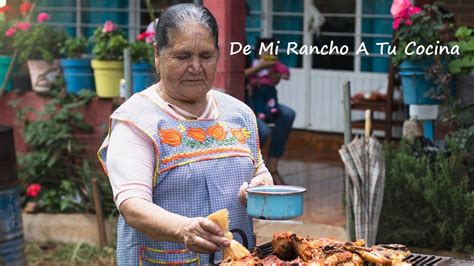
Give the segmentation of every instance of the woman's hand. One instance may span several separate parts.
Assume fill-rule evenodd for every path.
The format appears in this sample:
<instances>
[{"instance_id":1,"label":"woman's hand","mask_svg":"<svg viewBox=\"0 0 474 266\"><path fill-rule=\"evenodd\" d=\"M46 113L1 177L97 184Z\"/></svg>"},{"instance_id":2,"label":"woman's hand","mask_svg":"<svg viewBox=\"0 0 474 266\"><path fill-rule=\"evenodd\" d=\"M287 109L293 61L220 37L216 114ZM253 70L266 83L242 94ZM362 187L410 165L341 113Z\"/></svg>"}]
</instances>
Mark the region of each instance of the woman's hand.
<instances>
[{"instance_id":1,"label":"woman's hand","mask_svg":"<svg viewBox=\"0 0 474 266\"><path fill-rule=\"evenodd\" d=\"M195 218L190 218L184 227L180 230L180 234L185 245L187 249L199 253L213 253L217 251L221 247L230 245L230 241L222 235L224 234L218 225L206 218L197 217Z\"/></svg>"},{"instance_id":2,"label":"woman's hand","mask_svg":"<svg viewBox=\"0 0 474 266\"><path fill-rule=\"evenodd\" d=\"M255 177L250 181L250 184L246 182L243 183L240 188L238 194L239 201L244 205L246 205L247 201L247 193L246 188L251 187L264 186L273 185L273 181L271 177L272 176L264 175L260 175Z\"/></svg>"}]
</instances>

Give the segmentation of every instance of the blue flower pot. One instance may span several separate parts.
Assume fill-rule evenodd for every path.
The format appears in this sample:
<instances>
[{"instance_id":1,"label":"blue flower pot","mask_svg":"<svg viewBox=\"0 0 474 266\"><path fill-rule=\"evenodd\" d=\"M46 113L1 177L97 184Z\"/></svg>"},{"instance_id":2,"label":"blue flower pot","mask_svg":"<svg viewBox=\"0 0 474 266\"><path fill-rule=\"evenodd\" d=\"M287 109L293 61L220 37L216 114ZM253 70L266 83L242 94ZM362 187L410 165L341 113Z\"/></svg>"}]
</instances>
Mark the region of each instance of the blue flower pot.
<instances>
[{"instance_id":1,"label":"blue flower pot","mask_svg":"<svg viewBox=\"0 0 474 266\"><path fill-rule=\"evenodd\" d=\"M64 76L66 83L67 93L74 94L78 92L83 89L90 90L95 90L95 86L93 72L91 67L91 63L90 59L61 59L60 62L64 72Z\"/></svg>"},{"instance_id":2,"label":"blue flower pot","mask_svg":"<svg viewBox=\"0 0 474 266\"><path fill-rule=\"evenodd\" d=\"M0 55L0 87L3 82L6 76L7 71L11 61L12 56L6 56ZM6 87L6 91L10 91L12 88L12 80L10 77L10 79L7 83Z\"/></svg>"},{"instance_id":3,"label":"blue flower pot","mask_svg":"<svg viewBox=\"0 0 474 266\"><path fill-rule=\"evenodd\" d=\"M141 91L154 84L156 81L154 69L149 63L145 62L140 62L136 63L133 63L132 66L133 89L133 93L136 93Z\"/></svg>"},{"instance_id":4,"label":"blue flower pot","mask_svg":"<svg viewBox=\"0 0 474 266\"><path fill-rule=\"evenodd\" d=\"M431 80L427 80L426 77L427 70L435 63L431 58L424 58L419 60L405 60L399 65L403 94L404 104L431 105L437 105L443 103L442 99L433 98L428 95L429 91L439 86ZM451 95L454 91L453 81L450 85L451 89Z\"/></svg>"}]
</instances>

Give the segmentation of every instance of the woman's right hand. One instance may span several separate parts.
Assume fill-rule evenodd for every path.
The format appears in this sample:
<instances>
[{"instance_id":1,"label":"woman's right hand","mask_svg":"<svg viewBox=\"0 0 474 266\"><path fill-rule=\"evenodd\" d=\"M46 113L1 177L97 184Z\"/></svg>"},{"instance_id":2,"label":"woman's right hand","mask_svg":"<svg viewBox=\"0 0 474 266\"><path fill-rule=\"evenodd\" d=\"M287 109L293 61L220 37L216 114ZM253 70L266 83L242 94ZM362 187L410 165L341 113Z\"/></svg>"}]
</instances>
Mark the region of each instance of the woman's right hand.
<instances>
[{"instance_id":1,"label":"woman's right hand","mask_svg":"<svg viewBox=\"0 0 474 266\"><path fill-rule=\"evenodd\" d=\"M188 222L183 227L180 232L181 237L187 249L199 253L208 253L208 254L216 252L220 247L229 246L230 244L229 239L225 238L224 234L218 225L206 218L197 217L195 218L189 218Z\"/></svg>"}]
</instances>

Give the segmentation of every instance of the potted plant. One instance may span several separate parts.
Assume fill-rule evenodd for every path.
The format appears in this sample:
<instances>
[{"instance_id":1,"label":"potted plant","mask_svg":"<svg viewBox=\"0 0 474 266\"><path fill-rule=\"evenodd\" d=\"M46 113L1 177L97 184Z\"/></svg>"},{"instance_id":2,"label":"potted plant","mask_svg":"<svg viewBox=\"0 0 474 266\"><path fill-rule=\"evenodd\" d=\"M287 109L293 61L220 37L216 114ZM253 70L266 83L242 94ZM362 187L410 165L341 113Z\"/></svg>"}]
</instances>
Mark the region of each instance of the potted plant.
<instances>
[{"instance_id":1,"label":"potted plant","mask_svg":"<svg viewBox=\"0 0 474 266\"><path fill-rule=\"evenodd\" d=\"M86 53L88 41L85 37L81 36L82 37L68 38L61 49L61 53L63 57L60 61L64 73L64 77L66 84L67 93L77 93L82 89L91 90L95 90L93 75L90 58L86 58Z\"/></svg>"},{"instance_id":2,"label":"potted plant","mask_svg":"<svg viewBox=\"0 0 474 266\"><path fill-rule=\"evenodd\" d=\"M38 92L46 92L50 89L52 82L59 73L59 66L60 48L66 38L66 32L61 28L56 28L44 23L50 18L47 13L42 12L37 15L37 23L32 24L24 22L19 22L12 27L16 31L13 37L13 47L19 49L19 62L27 62L33 89Z\"/></svg>"},{"instance_id":3,"label":"potted plant","mask_svg":"<svg viewBox=\"0 0 474 266\"><path fill-rule=\"evenodd\" d=\"M426 53L418 53L413 51L418 47L441 46L439 30L446 27L444 20L452 14L444 15L436 5L426 5L423 9L412 6L409 0L394 0L391 10L392 15L394 18L393 29L395 30L394 43L396 46L396 54L392 56L392 63L399 68L399 72L401 79L405 104L419 104L426 105L441 104L450 95L452 87L452 82L450 82L450 76L447 70L447 57L440 55L426 55Z\"/></svg>"},{"instance_id":4,"label":"potted plant","mask_svg":"<svg viewBox=\"0 0 474 266\"><path fill-rule=\"evenodd\" d=\"M457 28L455 35L457 41L451 42L451 45L458 45L460 49L460 56L450 61L449 66L449 72L456 76L457 92L457 96L463 99L467 99L474 100L474 42L473 29L464 26Z\"/></svg>"},{"instance_id":5,"label":"potted plant","mask_svg":"<svg viewBox=\"0 0 474 266\"><path fill-rule=\"evenodd\" d=\"M11 56L13 52L12 45L11 40L12 42L12 35L14 34L13 30L9 30L12 21L8 21L6 18L7 13L10 12L11 8L8 4L0 9L0 35L1 33L0 42L0 87L3 82L10 64L12 58ZM6 91L11 90L11 79L7 84Z\"/></svg>"},{"instance_id":6,"label":"potted plant","mask_svg":"<svg viewBox=\"0 0 474 266\"><path fill-rule=\"evenodd\" d=\"M115 24L110 21L106 21L102 27L97 28L91 37L91 41L94 45L92 52L93 56L91 63L94 73L97 94L99 97L110 98L119 96L120 79L124 78L123 53L123 49L127 48L129 45L128 41L124 34Z\"/></svg>"},{"instance_id":7,"label":"potted plant","mask_svg":"<svg viewBox=\"0 0 474 266\"><path fill-rule=\"evenodd\" d=\"M132 59L133 63L132 66L133 88L133 94L141 91L152 85L155 81L154 52L152 44L147 42L147 38L155 34L151 32L143 32L137 36L136 41L130 44Z\"/></svg>"}]
</instances>

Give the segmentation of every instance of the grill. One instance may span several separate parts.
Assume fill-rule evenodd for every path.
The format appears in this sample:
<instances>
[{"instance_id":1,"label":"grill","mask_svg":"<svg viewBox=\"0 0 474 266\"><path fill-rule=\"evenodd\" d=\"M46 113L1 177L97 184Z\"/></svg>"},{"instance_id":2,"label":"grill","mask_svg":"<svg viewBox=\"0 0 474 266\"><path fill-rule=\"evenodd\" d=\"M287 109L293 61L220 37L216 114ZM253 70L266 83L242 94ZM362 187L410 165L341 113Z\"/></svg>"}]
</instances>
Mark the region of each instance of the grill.
<instances>
[{"instance_id":1,"label":"grill","mask_svg":"<svg viewBox=\"0 0 474 266\"><path fill-rule=\"evenodd\" d=\"M436 256L432 255L418 254L411 254L405 261L414 265L443 265L451 259L450 257ZM271 243L266 243L256 247L255 250L256 255L261 259L262 259L272 254L272 252L273 252Z\"/></svg>"},{"instance_id":2,"label":"grill","mask_svg":"<svg viewBox=\"0 0 474 266\"><path fill-rule=\"evenodd\" d=\"M446 265L451 259L450 257L421 254L414 253L407 258L406 258L405 262L410 263L415 266L422 265ZM256 247L253 250L257 256L261 259L263 259L272 254L273 250L271 242L269 242ZM232 229L231 232L238 234L242 238L242 242L245 247L248 248L248 240L246 234L242 230L238 229ZM209 261L209 263L214 265L221 263L214 261L215 254L211 254Z\"/></svg>"}]
</instances>

